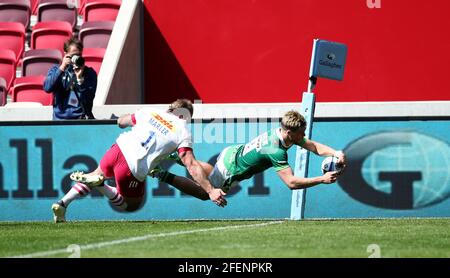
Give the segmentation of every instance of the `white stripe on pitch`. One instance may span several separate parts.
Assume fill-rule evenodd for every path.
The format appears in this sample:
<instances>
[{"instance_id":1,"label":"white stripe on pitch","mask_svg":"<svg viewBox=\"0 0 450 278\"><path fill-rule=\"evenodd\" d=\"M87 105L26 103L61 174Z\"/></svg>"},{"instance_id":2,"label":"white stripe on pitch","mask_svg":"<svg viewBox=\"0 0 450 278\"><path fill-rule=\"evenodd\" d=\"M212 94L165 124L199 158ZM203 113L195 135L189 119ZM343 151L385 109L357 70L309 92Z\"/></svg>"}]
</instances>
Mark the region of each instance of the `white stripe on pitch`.
<instances>
[{"instance_id":1,"label":"white stripe on pitch","mask_svg":"<svg viewBox=\"0 0 450 278\"><path fill-rule=\"evenodd\" d=\"M211 228L172 232L167 233L151 234L146 235L137 237L134 237L117 240L103 242L84 245L80 245L80 250L87 250L100 248L119 244L132 242L141 241L153 238L165 237L182 235L195 233L215 231L233 229L245 228L258 227L270 225L283 223L285 221L272 221L268 222L256 224L240 225L228 226ZM63 249L58 249L52 250L21 255L9 257L10 258L26 258L43 257L50 256L62 253L69 253L66 247Z\"/></svg>"}]
</instances>

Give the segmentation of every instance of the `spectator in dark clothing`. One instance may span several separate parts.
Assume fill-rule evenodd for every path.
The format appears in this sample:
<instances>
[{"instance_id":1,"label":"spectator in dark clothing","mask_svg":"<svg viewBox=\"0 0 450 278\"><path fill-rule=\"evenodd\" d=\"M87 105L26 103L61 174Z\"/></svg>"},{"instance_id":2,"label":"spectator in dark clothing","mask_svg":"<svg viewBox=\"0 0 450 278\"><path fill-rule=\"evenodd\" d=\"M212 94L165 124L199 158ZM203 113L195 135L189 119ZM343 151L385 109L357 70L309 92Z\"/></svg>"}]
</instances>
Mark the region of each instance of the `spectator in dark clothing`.
<instances>
[{"instance_id":1,"label":"spectator in dark clothing","mask_svg":"<svg viewBox=\"0 0 450 278\"><path fill-rule=\"evenodd\" d=\"M48 93L53 93L54 97L53 112L53 120L76 119L94 119L92 112L93 102L95 95L97 84L97 75L94 69L85 65L82 57L83 45L79 40L72 38L64 43L64 49L65 55L62 61L61 65L55 65L50 68L44 83L44 90Z\"/></svg>"}]
</instances>

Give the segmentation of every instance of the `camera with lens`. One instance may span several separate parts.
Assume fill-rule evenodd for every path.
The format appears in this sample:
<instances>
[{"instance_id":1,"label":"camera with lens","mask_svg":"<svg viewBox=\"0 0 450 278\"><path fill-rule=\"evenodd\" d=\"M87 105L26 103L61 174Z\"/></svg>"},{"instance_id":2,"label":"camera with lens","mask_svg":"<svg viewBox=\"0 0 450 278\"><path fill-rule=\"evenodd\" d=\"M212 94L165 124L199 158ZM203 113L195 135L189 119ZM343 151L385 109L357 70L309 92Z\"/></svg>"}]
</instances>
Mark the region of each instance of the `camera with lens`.
<instances>
[{"instance_id":1,"label":"camera with lens","mask_svg":"<svg viewBox=\"0 0 450 278\"><path fill-rule=\"evenodd\" d=\"M84 66L85 64L85 59L81 56L77 55L73 55L71 58L71 62L74 68L77 69L75 68L80 68Z\"/></svg>"}]
</instances>

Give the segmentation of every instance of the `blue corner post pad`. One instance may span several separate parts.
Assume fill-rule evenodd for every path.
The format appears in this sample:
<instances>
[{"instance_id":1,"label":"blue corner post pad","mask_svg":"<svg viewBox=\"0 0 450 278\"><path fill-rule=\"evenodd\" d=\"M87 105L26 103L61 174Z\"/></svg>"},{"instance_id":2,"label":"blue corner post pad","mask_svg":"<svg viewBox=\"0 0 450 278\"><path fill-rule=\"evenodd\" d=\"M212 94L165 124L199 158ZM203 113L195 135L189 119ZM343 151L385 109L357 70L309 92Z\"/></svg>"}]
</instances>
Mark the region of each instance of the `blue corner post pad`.
<instances>
[{"instance_id":1,"label":"blue corner post pad","mask_svg":"<svg viewBox=\"0 0 450 278\"><path fill-rule=\"evenodd\" d=\"M341 43L327 41L318 39L320 40L315 40L315 51L313 59L312 76L316 77L320 77L339 81L343 80L346 61L348 49L346 45Z\"/></svg>"},{"instance_id":2,"label":"blue corner post pad","mask_svg":"<svg viewBox=\"0 0 450 278\"><path fill-rule=\"evenodd\" d=\"M315 106L315 97L314 93L304 92L302 100L302 109L301 113L305 118L307 125L305 137L309 139L311 135L313 121ZM293 190L292 193L291 207L291 211L290 220L300 220L304 218L304 214L306 198L306 189L301 189L297 190ZM308 172L308 168L309 152L298 146L296 152L296 157L294 169L294 175L300 177L307 177Z\"/></svg>"}]
</instances>

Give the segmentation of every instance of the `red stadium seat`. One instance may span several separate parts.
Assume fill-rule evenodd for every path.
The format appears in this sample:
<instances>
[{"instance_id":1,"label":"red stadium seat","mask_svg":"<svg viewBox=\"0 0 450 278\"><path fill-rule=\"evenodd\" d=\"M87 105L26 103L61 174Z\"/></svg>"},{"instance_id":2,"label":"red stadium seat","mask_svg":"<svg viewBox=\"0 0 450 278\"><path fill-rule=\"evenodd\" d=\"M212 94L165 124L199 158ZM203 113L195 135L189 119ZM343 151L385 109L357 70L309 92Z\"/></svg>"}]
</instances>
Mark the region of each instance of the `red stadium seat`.
<instances>
[{"instance_id":1,"label":"red stadium seat","mask_svg":"<svg viewBox=\"0 0 450 278\"><path fill-rule=\"evenodd\" d=\"M76 26L77 22L77 8L74 6L70 7L67 0L41 0L38 7L37 14L37 22L56 21L63 21L67 22L71 25L73 30Z\"/></svg>"},{"instance_id":2,"label":"red stadium seat","mask_svg":"<svg viewBox=\"0 0 450 278\"><path fill-rule=\"evenodd\" d=\"M6 104L7 96L7 87L6 80L4 78L0 77L0 106L4 106Z\"/></svg>"},{"instance_id":3,"label":"red stadium seat","mask_svg":"<svg viewBox=\"0 0 450 278\"><path fill-rule=\"evenodd\" d=\"M44 22L40 22L35 25L32 32L31 39L31 49L58 49L64 56L64 51L63 46L65 41L72 37L72 27L69 23L60 21L48 21Z\"/></svg>"},{"instance_id":4,"label":"red stadium seat","mask_svg":"<svg viewBox=\"0 0 450 278\"><path fill-rule=\"evenodd\" d=\"M9 89L13 82L15 78L16 73L15 70L16 57L13 51L6 49L0 49L0 77L4 78L6 82L6 87L9 91Z\"/></svg>"},{"instance_id":5,"label":"red stadium seat","mask_svg":"<svg viewBox=\"0 0 450 278\"><path fill-rule=\"evenodd\" d=\"M39 0L30 0L30 4L31 10L32 15L36 15L37 13L37 9L39 2Z\"/></svg>"},{"instance_id":6,"label":"red stadium seat","mask_svg":"<svg viewBox=\"0 0 450 278\"><path fill-rule=\"evenodd\" d=\"M86 2L86 0L78 0L79 2L78 14L81 15L83 15L84 9Z\"/></svg>"},{"instance_id":7,"label":"red stadium seat","mask_svg":"<svg viewBox=\"0 0 450 278\"><path fill-rule=\"evenodd\" d=\"M8 49L14 52L16 61L20 60L24 49L25 41L25 30L24 26L20 23L16 22L0 22L0 49Z\"/></svg>"},{"instance_id":8,"label":"red stadium seat","mask_svg":"<svg viewBox=\"0 0 450 278\"><path fill-rule=\"evenodd\" d=\"M33 50L30 50L24 53L24 57L22 63L22 76L32 76L41 75L46 76L51 66L55 64L60 64L62 60L62 56L60 51L55 49L37 49Z\"/></svg>"},{"instance_id":9,"label":"red stadium seat","mask_svg":"<svg viewBox=\"0 0 450 278\"><path fill-rule=\"evenodd\" d=\"M28 29L30 22L31 11L30 4L29 0L0 0L0 22L19 22L23 24L26 29Z\"/></svg>"},{"instance_id":10,"label":"red stadium seat","mask_svg":"<svg viewBox=\"0 0 450 278\"><path fill-rule=\"evenodd\" d=\"M107 48L108 43L114 26L114 21L93 21L91 22L85 22L81 27L79 33L79 38L83 43L84 47L89 48Z\"/></svg>"},{"instance_id":11,"label":"red stadium seat","mask_svg":"<svg viewBox=\"0 0 450 278\"><path fill-rule=\"evenodd\" d=\"M85 48L83 51L83 56L85 60L85 64L88 66L93 68L96 72L98 74L100 70L103 59L106 49L102 48Z\"/></svg>"},{"instance_id":12,"label":"red stadium seat","mask_svg":"<svg viewBox=\"0 0 450 278\"><path fill-rule=\"evenodd\" d=\"M12 91L12 102L37 102L43 105L53 105L53 94L46 93L43 89L43 83L46 77L42 76L29 76L16 79L15 84Z\"/></svg>"},{"instance_id":13,"label":"red stadium seat","mask_svg":"<svg viewBox=\"0 0 450 278\"><path fill-rule=\"evenodd\" d=\"M116 18L119 11L122 0L87 0L83 11L84 15L84 22L93 21L115 21Z\"/></svg>"}]
</instances>

